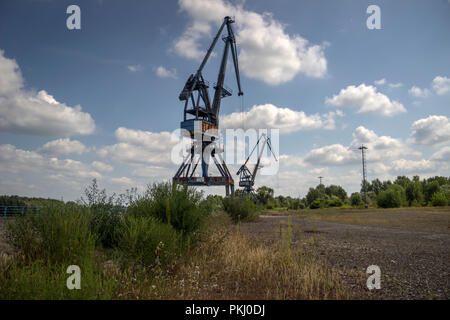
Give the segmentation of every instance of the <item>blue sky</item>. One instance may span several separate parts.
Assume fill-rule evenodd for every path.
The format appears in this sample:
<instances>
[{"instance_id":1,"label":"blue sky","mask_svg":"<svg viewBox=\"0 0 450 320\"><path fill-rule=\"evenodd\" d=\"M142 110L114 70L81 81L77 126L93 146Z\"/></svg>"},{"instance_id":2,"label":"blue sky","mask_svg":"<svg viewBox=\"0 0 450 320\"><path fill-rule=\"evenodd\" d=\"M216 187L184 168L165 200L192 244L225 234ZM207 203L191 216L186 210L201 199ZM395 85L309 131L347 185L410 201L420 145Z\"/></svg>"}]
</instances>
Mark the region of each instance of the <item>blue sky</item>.
<instances>
[{"instance_id":1,"label":"blue sky","mask_svg":"<svg viewBox=\"0 0 450 320\"><path fill-rule=\"evenodd\" d=\"M361 143L368 144L369 180L393 178L398 175L449 175L450 145L449 105L450 101L450 2L445 0L421 1L257 1L191 0L169 1L22 1L1 1L0 13L0 193L76 199L93 177L110 191L120 192L133 186L143 188L147 183L170 179L177 167L169 161L171 146L169 133L178 128L183 108L177 97L188 76L198 68L202 53L209 45L225 14L234 16L244 97L245 115L238 115L242 101L235 95L224 100L221 110L222 124L229 127L242 126L236 119L245 118L246 127L280 129L280 172L275 176L259 176L257 184L274 186L277 194L304 195L308 188L318 183L317 175L323 175L325 184L342 184L350 193L359 189L361 165L355 147ZM81 30L68 30L66 8L73 3L81 8ZM381 30L369 30L366 25L368 5L377 4L381 11ZM220 42L204 73L208 80L215 82L222 46ZM233 70L229 68L225 83L237 93ZM207 192L223 193L223 189L211 188Z\"/></svg>"}]
</instances>

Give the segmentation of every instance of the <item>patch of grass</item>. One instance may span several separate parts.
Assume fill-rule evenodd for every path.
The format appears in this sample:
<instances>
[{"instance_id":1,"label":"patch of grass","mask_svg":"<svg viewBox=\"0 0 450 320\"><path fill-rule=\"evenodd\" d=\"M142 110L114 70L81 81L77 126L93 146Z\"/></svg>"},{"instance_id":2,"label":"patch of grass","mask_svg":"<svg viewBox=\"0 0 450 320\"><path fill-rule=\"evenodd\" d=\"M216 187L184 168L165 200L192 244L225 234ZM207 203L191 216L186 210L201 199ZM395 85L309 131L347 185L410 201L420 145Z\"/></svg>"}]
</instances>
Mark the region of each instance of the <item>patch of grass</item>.
<instances>
[{"instance_id":1,"label":"patch of grass","mask_svg":"<svg viewBox=\"0 0 450 320\"><path fill-rule=\"evenodd\" d=\"M35 260L30 263L22 261L20 258L11 261L7 264L0 265L0 299L18 299L22 300L45 299L55 300L62 299L109 299L113 298L117 283L114 278L110 277L92 261L86 261L80 265L81 273L81 289L77 290L69 290L66 285L67 279L71 274L66 273L68 265L60 264L51 264L41 259Z\"/></svg>"},{"instance_id":2,"label":"patch of grass","mask_svg":"<svg viewBox=\"0 0 450 320\"><path fill-rule=\"evenodd\" d=\"M261 244L232 228L231 230L214 233L209 240L201 246L193 257L179 273L178 278L179 289L177 298L188 299L326 299L345 299L349 296L339 279L331 269L316 259L310 251L299 249L293 250L290 245L289 231L284 237L286 241L282 247Z\"/></svg>"},{"instance_id":3,"label":"patch of grass","mask_svg":"<svg viewBox=\"0 0 450 320\"><path fill-rule=\"evenodd\" d=\"M350 208L331 208L297 211L295 214L309 219L334 222L347 224L370 225L377 225L385 227L390 227L394 228L430 231L436 231L445 232L450 218L450 207L406 207L402 208L391 208L387 209L375 208L364 209Z\"/></svg>"},{"instance_id":4,"label":"patch of grass","mask_svg":"<svg viewBox=\"0 0 450 320\"><path fill-rule=\"evenodd\" d=\"M290 209L287 207L276 207L274 208L273 209L273 210L278 211L285 211Z\"/></svg>"},{"instance_id":5,"label":"patch of grass","mask_svg":"<svg viewBox=\"0 0 450 320\"><path fill-rule=\"evenodd\" d=\"M123 212L119 211L117 207L107 206L98 206L91 209L92 213L92 218L90 222L90 226L92 233L96 235L96 239L98 244L106 248L113 248L117 246L119 242L120 238L120 234L121 218Z\"/></svg>"},{"instance_id":6,"label":"patch of grass","mask_svg":"<svg viewBox=\"0 0 450 320\"><path fill-rule=\"evenodd\" d=\"M95 248L95 237L92 233L90 227L92 216L89 210L85 208L79 208L72 210L65 210L64 207L59 206L51 208L42 208L40 215L31 215L18 217L8 224L6 238L9 243L21 251L25 258L32 260L41 258L55 263L79 264L87 260L91 259Z\"/></svg>"},{"instance_id":7,"label":"patch of grass","mask_svg":"<svg viewBox=\"0 0 450 320\"><path fill-rule=\"evenodd\" d=\"M172 259L172 255L178 253L179 235L174 228L152 217L144 216L129 216L124 219L119 253L127 253L123 266L119 264L119 255L105 262L106 254L89 255L81 264L81 290L67 290L66 283L68 276L66 263L52 262L41 257L31 261L23 256L0 258L0 298L5 299L345 299L350 297L338 278L338 273L315 258L314 252L303 247L291 246L294 230L290 229L289 222L282 231L284 242L282 246L263 244L242 234L226 212L214 214L207 218L208 229L202 235L199 242L186 255L178 255L178 259ZM57 232L50 239L66 239ZM70 222L66 230L75 230ZM151 268L134 268L138 265L145 265ZM89 230L89 224L85 223L83 227ZM57 221L49 224L58 226Z\"/></svg>"}]
</instances>

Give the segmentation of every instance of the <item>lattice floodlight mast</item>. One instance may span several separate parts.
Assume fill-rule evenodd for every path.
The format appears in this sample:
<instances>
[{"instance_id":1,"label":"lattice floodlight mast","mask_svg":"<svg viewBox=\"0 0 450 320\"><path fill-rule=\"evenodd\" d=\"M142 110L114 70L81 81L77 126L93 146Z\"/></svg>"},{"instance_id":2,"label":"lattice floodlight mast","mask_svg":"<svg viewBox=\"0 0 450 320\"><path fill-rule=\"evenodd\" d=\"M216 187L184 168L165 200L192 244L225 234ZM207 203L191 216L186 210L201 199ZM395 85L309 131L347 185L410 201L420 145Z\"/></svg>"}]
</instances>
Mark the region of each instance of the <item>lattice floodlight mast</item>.
<instances>
[{"instance_id":1,"label":"lattice floodlight mast","mask_svg":"<svg viewBox=\"0 0 450 320\"><path fill-rule=\"evenodd\" d=\"M361 150L362 158L363 179L363 184L364 198L365 208L368 208L367 197L367 186L366 167L366 162L365 155L365 151L368 148L363 145L357 149Z\"/></svg>"},{"instance_id":2,"label":"lattice floodlight mast","mask_svg":"<svg viewBox=\"0 0 450 320\"><path fill-rule=\"evenodd\" d=\"M321 176L317 177L319 178L319 185L322 185L322 181L323 177Z\"/></svg>"},{"instance_id":3,"label":"lattice floodlight mast","mask_svg":"<svg viewBox=\"0 0 450 320\"><path fill-rule=\"evenodd\" d=\"M322 176L317 177L319 178L319 187L323 186L322 185L322 180L324 177ZM322 191L323 191L321 187L320 190L320 197L323 198L323 196Z\"/></svg>"},{"instance_id":4,"label":"lattice floodlight mast","mask_svg":"<svg viewBox=\"0 0 450 320\"><path fill-rule=\"evenodd\" d=\"M239 182L239 186L243 187L243 191L241 195L242 197L245 193L249 199L252 195L256 202L256 195L254 192L254 185L255 179L257 172L260 167L260 161L266 144L274 157L276 161L278 161L272 149L270 139L263 133L258 140L245 162L240 168L237 173L240 178ZM257 161L254 168L253 167L253 172L250 171L247 166L246 166L250 158L262 139L264 139L264 141L258 155Z\"/></svg>"},{"instance_id":5,"label":"lattice floodlight mast","mask_svg":"<svg viewBox=\"0 0 450 320\"><path fill-rule=\"evenodd\" d=\"M180 125L182 129L184 129L188 131L193 142L189 156L184 161L181 165L173 178L173 183L181 183L189 185L224 185L226 189L226 195L234 195L234 181L225 163L221 154L214 149L214 144L218 139L219 114L222 98L232 95L232 91L224 86L224 82L227 62L228 58L228 53L231 49L238 89L238 96L244 95L241 89L238 62L238 58L235 39L231 24L235 22L232 18L227 16L218 31L199 68L195 74L191 74L179 96L179 100L185 102L184 109L184 118ZM208 60L225 26L227 30L227 35L222 38L225 44L217 81L214 87L215 91L212 103L208 93L209 83L203 78L202 71ZM221 175L222 176L208 176L208 164L211 157ZM194 176L196 170L201 160L201 177Z\"/></svg>"}]
</instances>

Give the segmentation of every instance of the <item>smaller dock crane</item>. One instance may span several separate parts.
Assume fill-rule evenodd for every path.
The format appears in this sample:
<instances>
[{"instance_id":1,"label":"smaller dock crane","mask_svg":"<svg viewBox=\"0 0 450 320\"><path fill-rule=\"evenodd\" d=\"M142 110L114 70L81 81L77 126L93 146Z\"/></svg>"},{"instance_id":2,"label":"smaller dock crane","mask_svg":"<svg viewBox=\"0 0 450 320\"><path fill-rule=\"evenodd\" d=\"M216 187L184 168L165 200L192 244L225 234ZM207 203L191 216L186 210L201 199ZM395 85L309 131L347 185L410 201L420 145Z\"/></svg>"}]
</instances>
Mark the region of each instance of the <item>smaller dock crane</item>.
<instances>
[{"instance_id":1,"label":"smaller dock crane","mask_svg":"<svg viewBox=\"0 0 450 320\"><path fill-rule=\"evenodd\" d=\"M245 193L249 199L251 195L256 203L256 195L254 191L254 184L255 180L258 170L261 166L260 165L261 158L264 151L265 146L267 143L268 148L276 161L278 161L272 149L270 139L264 132L259 138L256 144L247 158L244 164L240 168L237 173L239 177L239 186L243 188L243 192L241 195L242 197ZM257 160L252 172L247 166L248 162L253 153L263 139L261 150L260 148Z\"/></svg>"}]
</instances>

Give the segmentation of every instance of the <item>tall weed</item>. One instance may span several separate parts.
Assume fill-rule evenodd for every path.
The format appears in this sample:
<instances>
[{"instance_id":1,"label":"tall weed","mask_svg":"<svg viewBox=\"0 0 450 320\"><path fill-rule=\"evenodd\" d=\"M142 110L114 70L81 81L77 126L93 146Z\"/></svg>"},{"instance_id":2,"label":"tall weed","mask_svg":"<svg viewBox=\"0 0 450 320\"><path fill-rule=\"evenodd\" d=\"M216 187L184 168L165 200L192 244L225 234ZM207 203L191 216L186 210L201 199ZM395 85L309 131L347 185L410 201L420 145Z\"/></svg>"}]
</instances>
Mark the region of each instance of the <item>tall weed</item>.
<instances>
[{"instance_id":1,"label":"tall weed","mask_svg":"<svg viewBox=\"0 0 450 320\"><path fill-rule=\"evenodd\" d=\"M179 254L180 246L180 238L176 231L171 225L160 222L156 218L147 216L134 216L130 215L125 218L123 224L121 233L120 248L126 258L127 262L134 264L139 264L145 267L149 267L166 265Z\"/></svg>"}]
</instances>

